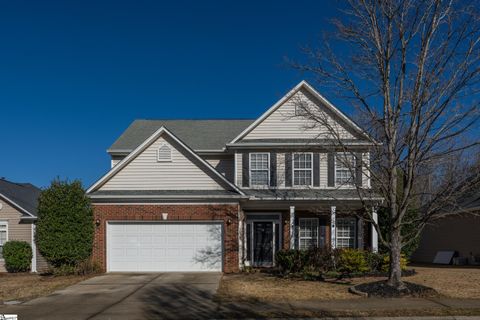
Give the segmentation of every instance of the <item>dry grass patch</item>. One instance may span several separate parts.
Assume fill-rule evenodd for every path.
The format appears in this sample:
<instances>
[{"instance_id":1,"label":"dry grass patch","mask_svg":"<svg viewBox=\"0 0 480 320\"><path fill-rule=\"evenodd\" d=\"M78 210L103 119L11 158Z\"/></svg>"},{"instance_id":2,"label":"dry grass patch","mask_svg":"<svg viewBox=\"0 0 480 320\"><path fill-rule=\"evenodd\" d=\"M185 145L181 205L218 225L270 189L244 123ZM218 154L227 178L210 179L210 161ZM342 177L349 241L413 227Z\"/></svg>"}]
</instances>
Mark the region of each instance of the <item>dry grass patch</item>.
<instances>
[{"instance_id":1,"label":"dry grass patch","mask_svg":"<svg viewBox=\"0 0 480 320\"><path fill-rule=\"evenodd\" d=\"M430 287L436 290L440 294L444 296L456 298L480 298L480 268L467 267L437 266L412 266L418 272L415 276L408 277L408 281Z\"/></svg>"},{"instance_id":2,"label":"dry grass patch","mask_svg":"<svg viewBox=\"0 0 480 320\"><path fill-rule=\"evenodd\" d=\"M15 274L7 274L0 274L0 301L18 300L23 301L38 297L47 295L57 290L74 284L89 278L89 276L45 276L27 273Z\"/></svg>"},{"instance_id":3,"label":"dry grass patch","mask_svg":"<svg viewBox=\"0 0 480 320\"><path fill-rule=\"evenodd\" d=\"M243 300L250 300L273 301L277 302L285 300L310 300L314 299L323 300L346 299L359 298L359 296L348 293L348 287L354 284L359 283L357 279L341 281L305 281L297 279L285 279L262 273L253 273L251 274L229 274L223 276L218 293L222 299Z\"/></svg>"},{"instance_id":4,"label":"dry grass patch","mask_svg":"<svg viewBox=\"0 0 480 320\"><path fill-rule=\"evenodd\" d=\"M386 279L381 277L366 277L347 279L340 281L332 280L324 281L305 281L297 279L288 279L280 278L264 273L255 273L249 274L242 273L223 275L218 294L221 299L234 300L254 300L275 302L287 300L291 301L308 300L325 300L356 299L361 297L348 292L349 286ZM413 266L417 272L415 276L404 277L406 281L433 288L442 296L457 298L467 298L480 299L480 268Z\"/></svg>"}]
</instances>

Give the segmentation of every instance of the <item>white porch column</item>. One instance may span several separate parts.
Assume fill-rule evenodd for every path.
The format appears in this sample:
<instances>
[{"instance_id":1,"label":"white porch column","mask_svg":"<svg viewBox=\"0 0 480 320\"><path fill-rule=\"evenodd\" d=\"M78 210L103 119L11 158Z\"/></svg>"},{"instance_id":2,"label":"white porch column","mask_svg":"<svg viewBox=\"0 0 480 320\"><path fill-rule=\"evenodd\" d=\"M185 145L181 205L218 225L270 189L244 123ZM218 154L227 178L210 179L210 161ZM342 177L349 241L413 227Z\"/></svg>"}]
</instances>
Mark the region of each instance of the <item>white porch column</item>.
<instances>
[{"instance_id":1,"label":"white porch column","mask_svg":"<svg viewBox=\"0 0 480 320\"><path fill-rule=\"evenodd\" d=\"M374 226L372 224L371 233L371 241L372 251L374 252L378 252L378 235L376 230ZM372 209L372 217L376 224L378 222L377 207L376 209L375 205Z\"/></svg>"},{"instance_id":2,"label":"white porch column","mask_svg":"<svg viewBox=\"0 0 480 320\"><path fill-rule=\"evenodd\" d=\"M331 248L334 249L336 248L336 206L331 206L331 228L330 232L331 238Z\"/></svg>"},{"instance_id":3,"label":"white porch column","mask_svg":"<svg viewBox=\"0 0 480 320\"><path fill-rule=\"evenodd\" d=\"M295 206L290 206L290 249L295 249Z\"/></svg>"}]
</instances>

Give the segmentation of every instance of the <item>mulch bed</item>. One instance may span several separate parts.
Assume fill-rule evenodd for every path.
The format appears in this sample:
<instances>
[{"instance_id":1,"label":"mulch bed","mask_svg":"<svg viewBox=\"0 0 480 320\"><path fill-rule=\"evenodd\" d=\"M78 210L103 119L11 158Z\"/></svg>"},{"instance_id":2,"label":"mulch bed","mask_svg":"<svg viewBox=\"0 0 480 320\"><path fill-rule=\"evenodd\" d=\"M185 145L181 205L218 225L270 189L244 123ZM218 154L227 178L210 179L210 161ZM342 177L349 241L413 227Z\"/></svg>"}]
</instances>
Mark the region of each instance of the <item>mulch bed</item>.
<instances>
[{"instance_id":1,"label":"mulch bed","mask_svg":"<svg viewBox=\"0 0 480 320\"><path fill-rule=\"evenodd\" d=\"M388 285L386 280L382 280L384 281L379 281L361 284L354 286L355 290L368 295L368 297L396 298L399 297L431 297L439 294L432 288L425 286L409 282L404 281L405 287L404 289L400 290L397 289Z\"/></svg>"}]
</instances>

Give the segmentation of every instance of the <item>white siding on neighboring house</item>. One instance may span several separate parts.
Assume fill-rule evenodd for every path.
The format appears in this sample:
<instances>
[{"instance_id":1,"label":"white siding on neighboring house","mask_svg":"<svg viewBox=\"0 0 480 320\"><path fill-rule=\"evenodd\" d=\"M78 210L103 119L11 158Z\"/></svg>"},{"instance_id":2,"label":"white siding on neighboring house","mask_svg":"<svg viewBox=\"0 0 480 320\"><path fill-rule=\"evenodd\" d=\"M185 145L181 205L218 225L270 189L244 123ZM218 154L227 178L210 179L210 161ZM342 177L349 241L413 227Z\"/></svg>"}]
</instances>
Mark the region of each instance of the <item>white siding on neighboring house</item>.
<instances>
[{"instance_id":1,"label":"white siding on neighboring house","mask_svg":"<svg viewBox=\"0 0 480 320\"><path fill-rule=\"evenodd\" d=\"M224 156L203 156L204 161L205 160L220 173L227 178L230 182L234 182L234 156L232 155L228 155Z\"/></svg>"},{"instance_id":2,"label":"white siding on neighboring house","mask_svg":"<svg viewBox=\"0 0 480 320\"><path fill-rule=\"evenodd\" d=\"M321 105L311 94L304 90L301 90L288 100L254 128L251 132L246 135L242 140L257 139L306 139L327 138L326 134L328 133L327 128L317 125L313 128L306 128L313 123L304 117L299 116L295 116L295 108L299 101L306 102L315 113L320 112L324 115L330 125L338 130L341 137L347 139L351 139L356 138L348 131L335 119L329 114L318 110L327 110L325 106Z\"/></svg>"},{"instance_id":3,"label":"white siding on neighboring house","mask_svg":"<svg viewBox=\"0 0 480 320\"><path fill-rule=\"evenodd\" d=\"M184 150L180 151L176 148L181 148L178 144L171 139L162 135L142 152L133 159L129 163L106 182L99 190L223 190L224 188L219 183L213 172L207 174L206 167L200 163ZM171 147L172 155L172 162L161 162L157 161L157 151L159 147L166 144ZM205 167L205 170L200 168L199 166Z\"/></svg>"}]
</instances>

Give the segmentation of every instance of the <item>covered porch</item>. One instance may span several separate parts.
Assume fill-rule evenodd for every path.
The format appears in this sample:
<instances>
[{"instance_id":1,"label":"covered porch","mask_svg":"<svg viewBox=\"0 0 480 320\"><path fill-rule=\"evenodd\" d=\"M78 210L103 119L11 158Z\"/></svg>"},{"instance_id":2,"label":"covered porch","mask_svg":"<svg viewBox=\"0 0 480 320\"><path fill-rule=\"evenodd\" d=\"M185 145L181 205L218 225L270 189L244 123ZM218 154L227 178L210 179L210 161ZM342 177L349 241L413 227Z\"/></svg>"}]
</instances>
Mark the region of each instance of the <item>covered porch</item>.
<instances>
[{"instance_id":1,"label":"covered porch","mask_svg":"<svg viewBox=\"0 0 480 320\"><path fill-rule=\"evenodd\" d=\"M378 251L378 235L371 223L362 218L361 212L362 208L359 201L249 201L241 205L239 232L239 254L240 268L251 267L275 267L275 254L280 250L294 249L305 250L313 248L352 248ZM374 208L371 215L376 219L376 212Z\"/></svg>"}]
</instances>

